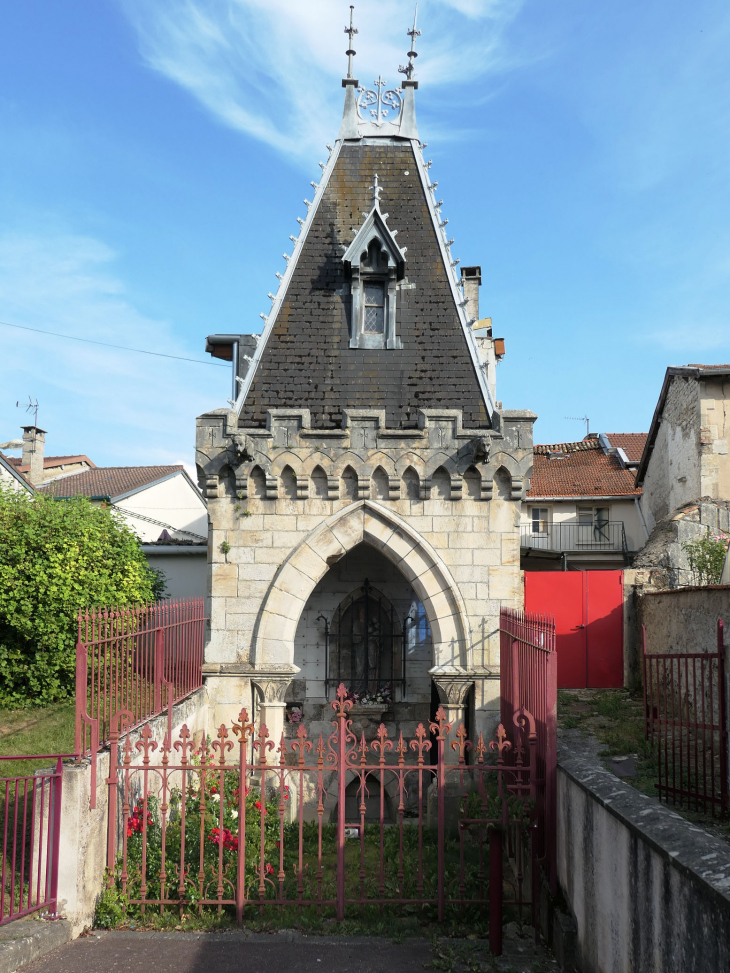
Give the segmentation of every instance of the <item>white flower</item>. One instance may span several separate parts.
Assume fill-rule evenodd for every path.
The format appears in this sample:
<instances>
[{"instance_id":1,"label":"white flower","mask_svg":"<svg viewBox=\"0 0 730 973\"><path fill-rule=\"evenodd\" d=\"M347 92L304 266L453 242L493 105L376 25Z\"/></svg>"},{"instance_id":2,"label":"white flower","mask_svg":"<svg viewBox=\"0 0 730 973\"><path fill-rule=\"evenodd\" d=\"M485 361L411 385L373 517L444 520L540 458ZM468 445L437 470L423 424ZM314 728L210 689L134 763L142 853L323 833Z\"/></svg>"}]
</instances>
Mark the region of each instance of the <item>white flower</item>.
<instances>
[{"instance_id":1,"label":"white flower","mask_svg":"<svg viewBox=\"0 0 730 973\"><path fill-rule=\"evenodd\" d=\"M218 793L212 795L212 799L215 801L220 801L220 794L216 794Z\"/></svg>"},{"instance_id":2,"label":"white flower","mask_svg":"<svg viewBox=\"0 0 730 973\"><path fill-rule=\"evenodd\" d=\"M231 815L233 819L237 819L238 817L238 811L236 810L232 810L231 813Z\"/></svg>"}]
</instances>

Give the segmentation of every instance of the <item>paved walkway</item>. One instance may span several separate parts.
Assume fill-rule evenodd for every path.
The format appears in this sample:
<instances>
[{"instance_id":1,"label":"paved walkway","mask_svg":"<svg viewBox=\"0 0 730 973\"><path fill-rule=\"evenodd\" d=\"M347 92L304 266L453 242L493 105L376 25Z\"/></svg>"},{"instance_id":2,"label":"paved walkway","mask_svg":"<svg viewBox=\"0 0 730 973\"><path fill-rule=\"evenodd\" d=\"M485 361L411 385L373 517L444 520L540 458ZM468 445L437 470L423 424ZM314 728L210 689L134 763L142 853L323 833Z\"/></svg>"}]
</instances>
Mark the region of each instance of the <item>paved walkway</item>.
<instances>
[{"instance_id":1,"label":"paved walkway","mask_svg":"<svg viewBox=\"0 0 730 973\"><path fill-rule=\"evenodd\" d=\"M494 962L484 941L442 940L436 945L425 939L410 939L398 944L386 939L308 936L292 931L282 931L274 934L206 933L99 932L64 945L22 969L22 973L162 973L260 973L264 970L288 973L421 973L426 968L452 973L506 971L513 973L557 973L558 968L551 955L535 946L532 937L521 937L507 927L504 955Z\"/></svg>"}]
</instances>

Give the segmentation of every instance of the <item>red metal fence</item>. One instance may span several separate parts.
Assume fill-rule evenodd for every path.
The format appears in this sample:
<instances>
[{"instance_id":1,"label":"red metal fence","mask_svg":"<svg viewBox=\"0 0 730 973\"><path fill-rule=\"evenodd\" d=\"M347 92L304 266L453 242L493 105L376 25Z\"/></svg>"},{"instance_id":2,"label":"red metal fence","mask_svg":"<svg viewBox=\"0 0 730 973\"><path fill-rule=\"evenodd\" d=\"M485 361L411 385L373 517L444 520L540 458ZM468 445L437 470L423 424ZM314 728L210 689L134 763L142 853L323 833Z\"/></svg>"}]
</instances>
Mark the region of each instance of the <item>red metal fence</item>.
<instances>
[{"instance_id":1,"label":"red metal fence","mask_svg":"<svg viewBox=\"0 0 730 973\"><path fill-rule=\"evenodd\" d=\"M657 786L660 799L687 809L726 816L728 809L728 717L726 706L725 659L723 622L719 619L717 629L717 650L713 653L646 653L646 633L642 625L645 708L645 736L655 747L658 760L659 780Z\"/></svg>"},{"instance_id":2,"label":"red metal fence","mask_svg":"<svg viewBox=\"0 0 730 973\"><path fill-rule=\"evenodd\" d=\"M205 616L203 599L192 598L183 600L170 599L149 605L89 609L79 612L76 670L76 750L79 755L91 754L110 741L116 717L123 712L128 726L134 726L169 707L202 686Z\"/></svg>"},{"instance_id":3,"label":"red metal fence","mask_svg":"<svg viewBox=\"0 0 730 973\"><path fill-rule=\"evenodd\" d=\"M232 727L220 726L216 741L195 746L185 726L174 744L166 739L159 749L147 725L133 750L128 735L123 750L112 742L109 794L108 870L133 912L202 909L212 906L235 914L240 924L247 909L301 912L305 907L340 919L365 909L431 910L434 917L477 915L488 905L492 953L501 953L502 910L508 904L521 916L536 902L531 891L531 843L535 814L535 733L531 733L527 751L518 748L510 766L504 761L512 746L502 725L488 747L480 734L469 763L466 756L471 747L462 724L453 735L441 708L429 732L419 723L413 740L390 739L383 723L370 743L353 733L345 687L340 685L334 706L333 734L311 741L300 723L295 740L282 737L277 751L264 724L256 732L245 709ZM521 725L533 725L530 714L517 713ZM505 900L503 886L513 889Z\"/></svg>"},{"instance_id":4,"label":"red metal fence","mask_svg":"<svg viewBox=\"0 0 730 973\"><path fill-rule=\"evenodd\" d=\"M0 792L3 854L0 893L0 925L25 915L44 909L55 915L57 904L58 869L61 811L62 755L41 755L32 757L0 756L1 765ZM55 760L55 769L25 775L5 776L14 770L11 761Z\"/></svg>"},{"instance_id":5,"label":"red metal fence","mask_svg":"<svg viewBox=\"0 0 730 973\"><path fill-rule=\"evenodd\" d=\"M500 676L501 720L503 725L510 726L517 715L524 709L533 715L534 723L536 764L535 769L538 806L537 821L538 825L537 848L538 860L544 865L553 893L556 888L556 793L557 771L557 655L555 645L555 622L552 616L502 608L500 612ZM524 726L520 746L524 748L529 744L529 728Z\"/></svg>"}]
</instances>

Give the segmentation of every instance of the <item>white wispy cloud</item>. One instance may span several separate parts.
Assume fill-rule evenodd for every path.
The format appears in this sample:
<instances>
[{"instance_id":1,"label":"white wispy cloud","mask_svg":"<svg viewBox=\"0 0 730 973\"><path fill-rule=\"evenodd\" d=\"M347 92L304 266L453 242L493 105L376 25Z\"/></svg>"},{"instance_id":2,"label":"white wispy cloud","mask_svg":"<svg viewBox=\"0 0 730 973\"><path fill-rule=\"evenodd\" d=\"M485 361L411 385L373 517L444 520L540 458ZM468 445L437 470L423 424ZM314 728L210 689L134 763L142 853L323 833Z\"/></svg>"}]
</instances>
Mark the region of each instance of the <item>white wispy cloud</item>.
<instances>
[{"instance_id":1,"label":"white wispy cloud","mask_svg":"<svg viewBox=\"0 0 730 973\"><path fill-rule=\"evenodd\" d=\"M343 98L337 81L346 66L344 24L349 14L348 4L333 0L160 0L118 0L137 34L141 53L148 65L189 92L222 123L256 138L286 154L307 157L335 132ZM419 25L424 31L417 45L423 56L418 62L418 77L434 86L457 82L505 67L508 61L503 42L504 31L522 5L523 0L427 0L419 5ZM409 41L405 31L412 24L413 6L412 0L364 0L356 5L356 73L365 82L381 73L391 84L400 78L396 68L405 62Z\"/></svg>"},{"instance_id":2,"label":"white wispy cloud","mask_svg":"<svg viewBox=\"0 0 730 973\"><path fill-rule=\"evenodd\" d=\"M1 438L12 438L26 417L14 404L30 395L40 400L39 422L48 432L48 454L87 453L101 466L130 463L151 465L191 461L196 414L224 404L230 378L224 369L140 355L0 326L0 408ZM115 254L101 239L51 232L0 234L0 321L184 357L204 358L199 349L192 349L175 337L169 323L149 318L135 307L115 269Z\"/></svg>"}]
</instances>

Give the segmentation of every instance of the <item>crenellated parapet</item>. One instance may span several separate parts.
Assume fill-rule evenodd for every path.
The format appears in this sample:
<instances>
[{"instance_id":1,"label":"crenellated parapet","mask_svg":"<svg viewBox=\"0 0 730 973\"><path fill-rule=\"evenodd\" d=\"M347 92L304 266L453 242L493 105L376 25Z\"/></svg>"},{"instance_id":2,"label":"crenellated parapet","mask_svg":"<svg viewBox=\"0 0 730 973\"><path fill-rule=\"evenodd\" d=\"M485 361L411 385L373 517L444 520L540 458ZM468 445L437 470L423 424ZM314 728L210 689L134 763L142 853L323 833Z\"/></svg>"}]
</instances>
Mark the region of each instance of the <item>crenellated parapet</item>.
<instances>
[{"instance_id":1,"label":"crenellated parapet","mask_svg":"<svg viewBox=\"0 0 730 973\"><path fill-rule=\"evenodd\" d=\"M496 473L510 478L510 499L520 500L528 487L532 461L532 426L536 415L527 411L495 412L495 429L464 428L461 409L422 409L418 414L417 429L395 429L386 427L385 409L344 409L341 429L314 429L309 409L269 409L265 428L239 428L235 413L221 409L198 417L196 461L201 488L208 499L223 497L274 499L283 496L302 501L312 498L335 500L350 488L353 499L397 500L405 496L422 500L430 499L436 480L438 497L456 501L465 496L484 501L492 499Z\"/></svg>"}]
</instances>

